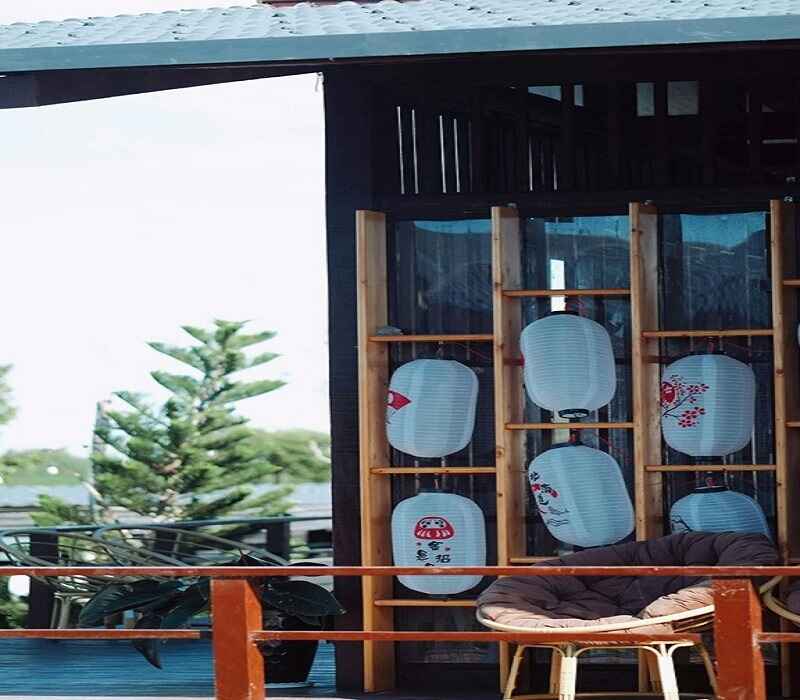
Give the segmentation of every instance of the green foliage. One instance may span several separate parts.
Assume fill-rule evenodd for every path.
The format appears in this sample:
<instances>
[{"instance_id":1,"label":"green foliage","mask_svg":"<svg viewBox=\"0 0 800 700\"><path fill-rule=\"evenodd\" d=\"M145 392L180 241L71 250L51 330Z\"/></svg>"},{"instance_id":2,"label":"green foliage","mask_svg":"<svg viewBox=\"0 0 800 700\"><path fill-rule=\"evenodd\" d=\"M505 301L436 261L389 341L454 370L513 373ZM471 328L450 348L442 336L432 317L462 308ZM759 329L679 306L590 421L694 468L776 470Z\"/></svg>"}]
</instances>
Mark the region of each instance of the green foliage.
<instances>
[{"instance_id":1,"label":"green foliage","mask_svg":"<svg viewBox=\"0 0 800 700\"><path fill-rule=\"evenodd\" d=\"M31 450L9 451L0 456L0 464L3 468L4 484L9 485L77 485L88 480L90 473L90 460L75 456L62 449L29 449Z\"/></svg>"},{"instance_id":2,"label":"green foliage","mask_svg":"<svg viewBox=\"0 0 800 700\"><path fill-rule=\"evenodd\" d=\"M272 392L283 385L280 381L264 379L244 381L235 374L262 365L275 357L272 353L250 355L244 351L275 336L272 332L244 333L245 322L216 321L211 328L183 327L196 342L183 348L153 341L148 346L184 365L184 373L155 371L150 376L172 394L161 407L153 405L143 395L122 391L115 394L127 409L107 411L95 427L95 436L104 447L91 455L100 519L111 519L110 507L122 507L153 520L170 520L220 517L232 512L269 516L287 511L290 486L254 496L252 486L260 482L275 481L280 467L272 463L253 438L258 434L235 410L238 402ZM71 508L53 498L41 500L39 519L81 522L86 516L85 510Z\"/></svg>"},{"instance_id":3,"label":"green foliage","mask_svg":"<svg viewBox=\"0 0 800 700\"><path fill-rule=\"evenodd\" d=\"M176 629L187 627L194 617L210 609L209 581L205 577L165 581L144 579L128 583L108 585L93 596L82 609L79 618L79 627L89 627L101 625L106 617L130 610L139 614L136 629ZM298 618L307 625L321 628L325 618L345 612L336 598L326 589L312 582L264 576L261 580L261 597L265 610L276 611L288 617ZM134 647L155 667L162 668L157 640L142 640L134 643ZM227 564L236 566L271 566L275 564L244 553Z\"/></svg>"},{"instance_id":4,"label":"green foliage","mask_svg":"<svg viewBox=\"0 0 800 700\"><path fill-rule=\"evenodd\" d=\"M269 477L277 483L329 482L331 478L330 443L329 435L314 431L301 429L270 432L256 429L249 441L260 454L279 470Z\"/></svg>"},{"instance_id":5,"label":"green foliage","mask_svg":"<svg viewBox=\"0 0 800 700\"><path fill-rule=\"evenodd\" d=\"M11 366L0 366L0 426L9 423L14 417L16 412L11 403L11 390L7 380L7 377L11 369Z\"/></svg>"},{"instance_id":6,"label":"green foliage","mask_svg":"<svg viewBox=\"0 0 800 700\"><path fill-rule=\"evenodd\" d=\"M17 628L23 626L23 622L27 611L27 604L11 595L8 588L9 577L4 577L0 579L0 628L6 629L13 628Z\"/></svg>"}]
</instances>

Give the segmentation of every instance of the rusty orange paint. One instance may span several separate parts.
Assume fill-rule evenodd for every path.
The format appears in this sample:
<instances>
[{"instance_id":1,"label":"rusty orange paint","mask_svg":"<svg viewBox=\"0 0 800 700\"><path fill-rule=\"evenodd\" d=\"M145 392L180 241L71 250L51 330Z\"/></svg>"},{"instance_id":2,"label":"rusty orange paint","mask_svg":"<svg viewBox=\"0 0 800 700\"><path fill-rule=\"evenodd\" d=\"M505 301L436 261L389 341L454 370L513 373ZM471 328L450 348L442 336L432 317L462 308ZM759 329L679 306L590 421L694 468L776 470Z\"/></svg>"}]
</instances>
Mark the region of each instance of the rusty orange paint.
<instances>
[{"instance_id":1,"label":"rusty orange paint","mask_svg":"<svg viewBox=\"0 0 800 700\"><path fill-rule=\"evenodd\" d=\"M717 700L766 700L766 691L764 665L760 644L760 636L762 632L762 617L760 600L751 582L747 579L715 580L713 584L715 607L714 629L718 674Z\"/></svg>"},{"instance_id":2,"label":"rusty orange paint","mask_svg":"<svg viewBox=\"0 0 800 700\"><path fill-rule=\"evenodd\" d=\"M211 585L212 637L214 657L216 700L265 700L265 684L264 661L253 635L262 629L262 606L256 587L245 579L213 579Z\"/></svg>"}]
</instances>

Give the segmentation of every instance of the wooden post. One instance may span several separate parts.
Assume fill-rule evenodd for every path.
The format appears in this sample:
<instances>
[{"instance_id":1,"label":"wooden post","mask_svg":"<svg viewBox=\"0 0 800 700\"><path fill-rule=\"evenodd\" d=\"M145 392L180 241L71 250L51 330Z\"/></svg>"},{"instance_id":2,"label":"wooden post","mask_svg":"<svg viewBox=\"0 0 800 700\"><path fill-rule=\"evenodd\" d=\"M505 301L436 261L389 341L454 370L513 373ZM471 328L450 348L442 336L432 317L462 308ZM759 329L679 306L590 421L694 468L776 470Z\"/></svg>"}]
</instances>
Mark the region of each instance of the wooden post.
<instances>
[{"instance_id":1,"label":"wooden post","mask_svg":"<svg viewBox=\"0 0 800 700\"><path fill-rule=\"evenodd\" d=\"M265 700L265 679L264 660L257 645L250 636L263 628L261 602L257 591L247 579L213 579L211 583L212 615L212 637L214 661L216 700Z\"/></svg>"},{"instance_id":2,"label":"wooden post","mask_svg":"<svg viewBox=\"0 0 800 700\"><path fill-rule=\"evenodd\" d=\"M520 357L519 338L521 330L521 316L518 299L505 296L503 290L521 289L521 237L519 216L516 209L508 207L494 207L491 212L492 231L493 305L494 333L494 399L496 448L495 452L497 515L498 565L509 565L512 558L525 556L525 522L524 431L509 431L506 423L523 421L524 396L520 365L508 361ZM500 678L501 688L505 687L509 666L509 644L500 643Z\"/></svg>"},{"instance_id":3,"label":"wooden post","mask_svg":"<svg viewBox=\"0 0 800 700\"><path fill-rule=\"evenodd\" d=\"M751 582L746 579L714 580L715 619L714 634L718 669L717 680L717 700L766 700L764 663L757 635L762 631L762 617L759 597Z\"/></svg>"},{"instance_id":4,"label":"wooden post","mask_svg":"<svg viewBox=\"0 0 800 700\"><path fill-rule=\"evenodd\" d=\"M378 328L387 324L388 317L386 216L380 212L358 211L356 215L357 247L358 303L360 480L362 565L367 566L392 565L390 516L392 510L390 478L372 472L372 468L388 465L390 453L385 431L385 414L389 375L388 344L369 341ZM391 577L364 577L362 583L364 631L386 631L394 628L394 613L392 607L376 607L374 601L393 598L393 581ZM367 693L393 689L395 681L394 643L366 641L364 645L364 688Z\"/></svg>"},{"instance_id":5,"label":"wooden post","mask_svg":"<svg viewBox=\"0 0 800 700\"><path fill-rule=\"evenodd\" d=\"M800 458L800 446L798 430L789 429L788 422L800 419L800 404L796 389L799 380L800 361L796 336L798 319L797 306L797 288L784 286L784 280L796 275L796 233L795 204L773 199L770 204L770 242L773 340L775 463L777 541L783 563L790 563L798 553L798 529L800 525L800 515L797 505L800 500L800 485L792 473ZM796 645L781 644L781 677L784 694L790 695L800 685L800 657ZM782 629L791 629L791 625L782 620Z\"/></svg>"},{"instance_id":6,"label":"wooden post","mask_svg":"<svg viewBox=\"0 0 800 700\"><path fill-rule=\"evenodd\" d=\"M662 474L646 470L646 465L661 464L661 432L658 400L660 393L659 340L643 336L645 331L659 328L658 297L658 213L653 205L632 202L629 207L630 245L631 347L634 438L634 495L637 541L650 539L663 535ZM639 653L639 691L646 691L651 683L646 654Z\"/></svg>"},{"instance_id":7,"label":"wooden post","mask_svg":"<svg viewBox=\"0 0 800 700\"><path fill-rule=\"evenodd\" d=\"M30 593L28 599L28 609L25 626L30 629L45 629L50 628L55 600L53 589L39 580L31 578L30 583ZM58 562L58 535L49 533L35 533L30 536L30 554L38 558L47 561Z\"/></svg>"},{"instance_id":8,"label":"wooden post","mask_svg":"<svg viewBox=\"0 0 800 700\"><path fill-rule=\"evenodd\" d=\"M291 523L287 521L276 522L268 523L265 528L266 542L266 548L271 552L284 559L288 560L291 552Z\"/></svg>"},{"instance_id":9,"label":"wooden post","mask_svg":"<svg viewBox=\"0 0 800 700\"><path fill-rule=\"evenodd\" d=\"M658 329L658 217L656 208L650 204L630 203L630 263L633 403L636 534L638 541L663 535L662 476L660 472L646 471L646 465L661 464L661 438L660 415L658 408L660 376L658 339L643 337L643 331Z\"/></svg>"}]
</instances>

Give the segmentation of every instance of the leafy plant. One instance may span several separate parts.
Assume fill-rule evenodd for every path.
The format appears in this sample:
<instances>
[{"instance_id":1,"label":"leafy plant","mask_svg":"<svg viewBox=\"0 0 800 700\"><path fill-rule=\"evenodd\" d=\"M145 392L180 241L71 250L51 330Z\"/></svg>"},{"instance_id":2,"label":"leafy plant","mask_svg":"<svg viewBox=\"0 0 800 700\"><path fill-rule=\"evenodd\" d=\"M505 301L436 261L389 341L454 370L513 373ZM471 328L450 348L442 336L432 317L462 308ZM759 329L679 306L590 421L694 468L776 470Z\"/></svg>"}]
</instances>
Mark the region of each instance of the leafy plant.
<instances>
[{"instance_id":1,"label":"leafy plant","mask_svg":"<svg viewBox=\"0 0 800 700\"><path fill-rule=\"evenodd\" d=\"M79 618L79 627L101 626L106 618L128 611L135 611L139 617L135 625L136 629L176 629L189 626L193 618L210 610L210 584L208 579L203 577L167 580L143 579L130 582L110 584L94 595L82 609ZM265 620L275 613L300 620L305 626L322 629L326 617L341 614L345 611L334 596L323 587L308 581L266 576L262 579L253 580L260 588ZM158 640L138 640L132 644L154 667L162 668ZM228 561L225 565L270 567L276 564L242 552L234 561Z\"/></svg>"}]
</instances>

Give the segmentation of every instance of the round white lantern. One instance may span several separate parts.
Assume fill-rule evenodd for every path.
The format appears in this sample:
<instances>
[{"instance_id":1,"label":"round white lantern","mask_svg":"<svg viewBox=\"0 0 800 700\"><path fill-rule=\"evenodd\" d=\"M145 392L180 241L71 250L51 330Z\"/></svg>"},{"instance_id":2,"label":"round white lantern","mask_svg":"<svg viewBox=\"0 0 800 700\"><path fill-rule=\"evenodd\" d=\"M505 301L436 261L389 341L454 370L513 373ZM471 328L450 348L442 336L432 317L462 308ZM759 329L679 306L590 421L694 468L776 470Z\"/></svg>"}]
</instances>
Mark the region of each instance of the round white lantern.
<instances>
[{"instance_id":1,"label":"round white lantern","mask_svg":"<svg viewBox=\"0 0 800 700\"><path fill-rule=\"evenodd\" d=\"M529 398L540 407L555 411L563 418L580 418L610 402L616 391L616 374L614 357L610 337L605 328L591 319L567 313L556 313L534 321L523 330L520 341L524 362L524 380Z\"/></svg>"},{"instance_id":2,"label":"round white lantern","mask_svg":"<svg viewBox=\"0 0 800 700\"><path fill-rule=\"evenodd\" d=\"M619 465L608 453L579 444L564 444L550 449L538 456L530 463L528 473L530 486L541 517L553 537L563 542L583 547L592 547L616 543L629 535L634 530L634 512Z\"/></svg>"},{"instance_id":3,"label":"round white lantern","mask_svg":"<svg viewBox=\"0 0 800 700\"><path fill-rule=\"evenodd\" d=\"M394 448L411 455L426 458L438 458L458 452L469 444L474 429L478 389L478 379L473 370L457 361L433 359L418 359L400 366L392 375L389 388L386 419L388 441Z\"/></svg>"},{"instance_id":4,"label":"round white lantern","mask_svg":"<svg viewBox=\"0 0 800 700\"><path fill-rule=\"evenodd\" d=\"M486 541L484 516L480 508L470 499L450 493L422 491L416 496L402 501L395 507L392 517L393 558L396 566L482 566L486 564ZM482 576L432 576L399 576L397 580L410 589L432 595L451 595L471 589L479 583Z\"/></svg>"},{"instance_id":5,"label":"round white lantern","mask_svg":"<svg viewBox=\"0 0 800 700\"><path fill-rule=\"evenodd\" d=\"M754 424L755 396L755 375L749 366L733 358L720 354L704 354L685 357L669 365L663 372L661 387L662 432L667 444L675 450L694 457L723 456L740 450L750 442Z\"/></svg>"},{"instance_id":6,"label":"round white lantern","mask_svg":"<svg viewBox=\"0 0 800 700\"><path fill-rule=\"evenodd\" d=\"M671 528L674 533L687 531L710 532L732 532L759 533L771 537L766 517L759 504L752 498L742 493L730 490L726 486L702 487L677 501L672 507L670 513Z\"/></svg>"}]
</instances>

